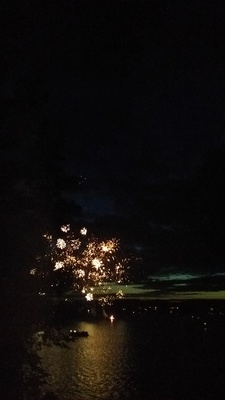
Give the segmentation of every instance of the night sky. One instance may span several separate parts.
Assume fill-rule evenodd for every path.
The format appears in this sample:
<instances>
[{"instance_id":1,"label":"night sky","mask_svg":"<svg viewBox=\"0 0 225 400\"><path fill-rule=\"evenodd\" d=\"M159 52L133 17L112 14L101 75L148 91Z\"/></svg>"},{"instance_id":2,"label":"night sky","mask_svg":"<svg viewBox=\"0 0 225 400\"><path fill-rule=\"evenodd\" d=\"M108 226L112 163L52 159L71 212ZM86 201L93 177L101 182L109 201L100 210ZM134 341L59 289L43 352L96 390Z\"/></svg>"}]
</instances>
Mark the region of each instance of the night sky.
<instances>
[{"instance_id":1,"label":"night sky","mask_svg":"<svg viewBox=\"0 0 225 400\"><path fill-rule=\"evenodd\" d=\"M225 78L224 44L225 30L224 18L225 10L224 1L85 1L71 1L65 2L42 2L34 1L32 6L25 1L20 2L12 8L9 3L3 9L1 86L3 157L7 157L7 147L11 139L17 143L21 140L20 154L28 151L32 139L45 120L52 131L57 127L62 132L65 140L64 165L68 175L83 176L79 189L69 194L82 208L81 220L88 224L100 234L119 236L128 248L141 252L146 264L152 270L175 266L179 269L208 270L223 270L225 266L224 250L225 216L223 191L225 174L224 106Z\"/></svg>"}]
</instances>

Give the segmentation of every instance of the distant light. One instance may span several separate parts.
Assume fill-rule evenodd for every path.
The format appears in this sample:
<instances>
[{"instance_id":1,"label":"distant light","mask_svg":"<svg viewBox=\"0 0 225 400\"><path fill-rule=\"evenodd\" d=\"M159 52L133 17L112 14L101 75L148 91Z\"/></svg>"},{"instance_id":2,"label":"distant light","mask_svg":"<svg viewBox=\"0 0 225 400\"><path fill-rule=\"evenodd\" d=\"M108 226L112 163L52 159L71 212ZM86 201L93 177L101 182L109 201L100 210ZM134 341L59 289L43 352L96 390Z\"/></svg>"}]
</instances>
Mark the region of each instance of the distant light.
<instances>
[{"instance_id":1,"label":"distant light","mask_svg":"<svg viewBox=\"0 0 225 400\"><path fill-rule=\"evenodd\" d=\"M115 318L112 314L109 318L111 322L113 322Z\"/></svg>"}]
</instances>

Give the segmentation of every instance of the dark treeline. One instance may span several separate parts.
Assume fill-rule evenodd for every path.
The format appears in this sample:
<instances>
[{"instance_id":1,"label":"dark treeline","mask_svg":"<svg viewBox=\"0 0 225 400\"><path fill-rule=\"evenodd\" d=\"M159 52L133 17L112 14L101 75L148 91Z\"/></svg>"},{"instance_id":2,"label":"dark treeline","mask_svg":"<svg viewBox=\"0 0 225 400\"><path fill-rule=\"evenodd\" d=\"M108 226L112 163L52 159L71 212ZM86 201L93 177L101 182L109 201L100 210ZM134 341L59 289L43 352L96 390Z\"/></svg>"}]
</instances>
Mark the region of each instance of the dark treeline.
<instances>
[{"instance_id":1,"label":"dark treeline","mask_svg":"<svg viewBox=\"0 0 225 400\"><path fill-rule=\"evenodd\" d=\"M79 180L75 177L66 177L63 162L63 136L54 125L36 126L34 132L30 131L18 134L16 121L7 132L9 116L5 116L2 122L2 129L7 135L1 146L1 204L0 209L2 234L1 239L0 284L0 310L1 326L0 331L1 363L1 399L22 399L26 392L29 399L40 398L39 385L44 378L44 374L40 367L38 358L33 351L32 335L36 331L51 326L53 315L52 304L38 294L40 289L39 282L30 275L30 270L36 266L36 258L43 245L42 237L45 232L56 232L62 222L67 222L71 217L71 213L75 215L79 214L79 208L74 204L67 201L62 195L72 187L75 191ZM25 381L23 365L30 369Z\"/></svg>"}]
</instances>

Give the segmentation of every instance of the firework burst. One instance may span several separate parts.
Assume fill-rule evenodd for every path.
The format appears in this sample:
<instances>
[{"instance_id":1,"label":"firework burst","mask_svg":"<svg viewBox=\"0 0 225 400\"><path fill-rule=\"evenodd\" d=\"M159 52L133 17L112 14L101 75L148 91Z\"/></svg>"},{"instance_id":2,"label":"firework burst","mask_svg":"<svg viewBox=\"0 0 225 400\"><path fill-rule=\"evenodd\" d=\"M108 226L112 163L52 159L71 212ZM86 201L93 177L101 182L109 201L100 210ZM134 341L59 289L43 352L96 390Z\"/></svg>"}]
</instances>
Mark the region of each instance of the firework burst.
<instances>
[{"instance_id":1,"label":"firework burst","mask_svg":"<svg viewBox=\"0 0 225 400\"><path fill-rule=\"evenodd\" d=\"M60 237L53 238L53 236L47 233L43 235L44 239L47 244L47 250L43 257L38 257L39 264L48 262L48 269L42 270L42 276L57 276L57 279L64 280L68 283L68 278L71 286L74 290L79 291L84 294L87 300L92 300L95 291L102 294L101 300L103 303L112 299L112 295L107 294L110 281L111 282L123 283L128 281L129 258L119 257L120 253L120 244L118 239L113 238L102 241L97 238L93 235L89 236L85 227L80 230L77 235L71 230L70 225L62 225L60 229L61 232ZM119 298L124 297L121 289L115 296Z\"/></svg>"}]
</instances>

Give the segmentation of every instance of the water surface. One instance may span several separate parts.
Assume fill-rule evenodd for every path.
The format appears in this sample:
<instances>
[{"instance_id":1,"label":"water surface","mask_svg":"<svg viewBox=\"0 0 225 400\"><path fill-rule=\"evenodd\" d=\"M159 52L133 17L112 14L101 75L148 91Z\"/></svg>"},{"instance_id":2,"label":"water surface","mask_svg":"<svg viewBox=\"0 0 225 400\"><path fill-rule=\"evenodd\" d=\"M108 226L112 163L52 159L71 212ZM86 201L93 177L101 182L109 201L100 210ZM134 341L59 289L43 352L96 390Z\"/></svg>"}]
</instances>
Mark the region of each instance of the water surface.
<instances>
[{"instance_id":1,"label":"water surface","mask_svg":"<svg viewBox=\"0 0 225 400\"><path fill-rule=\"evenodd\" d=\"M112 323L107 320L95 322L79 322L67 327L66 329L75 328L89 331L89 337L76 338L74 342L70 342L70 349L65 349L55 346L42 348L41 353L44 366L49 374L49 383L52 389L61 400L74 400L78 399L89 400L137 399L142 400L152 399L157 400L193 400L223 398L225 391L225 364L224 333L216 330L205 330L203 321L193 322L189 316L178 317L160 316L159 318L137 317L128 320L122 319L117 319Z\"/></svg>"}]
</instances>

